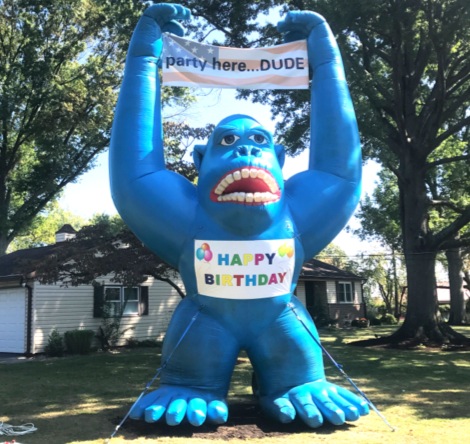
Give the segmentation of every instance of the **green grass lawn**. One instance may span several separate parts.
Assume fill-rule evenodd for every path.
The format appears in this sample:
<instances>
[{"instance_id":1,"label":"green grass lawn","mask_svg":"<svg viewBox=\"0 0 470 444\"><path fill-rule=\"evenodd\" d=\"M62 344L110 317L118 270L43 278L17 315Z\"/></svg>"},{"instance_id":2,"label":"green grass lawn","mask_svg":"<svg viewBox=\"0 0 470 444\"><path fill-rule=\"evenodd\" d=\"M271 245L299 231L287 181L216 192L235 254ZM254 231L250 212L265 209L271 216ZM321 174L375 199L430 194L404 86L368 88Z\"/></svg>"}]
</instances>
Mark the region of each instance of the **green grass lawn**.
<instances>
[{"instance_id":1,"label":"green grass lawn","mask_svg":"<svg viewBox=\"0 0 470 444\"><path fill-rule=\"evenodd\" d=\"M396 429L393 433L374 412L356 422L339 427L325 426L315 431L299 425L276 425L260 418L250 396L251 367L247 359L242 356L235 370L229 401L235 418L217 429L208 426L175 428L128 421L111 442L180 444L184 442L217 444L228 441L234 444L243 442L284 443L296 444L315 443L421 444L466 443L470 429L470 351L447 352L425 349L409 351L358 348L346 344L355 339L387 334L392 329L384 327L376 327L368 329L334 330L321 331L322 340L327 349ZM33 422L38 431L15 439L24 444L104 443L159 366L159 350L152 347L106 353L41 360L37 359L15 364L0 364L0 421L14 425ZM343 385L348 385L333 366L326 362L328 379ZM470 337L470 327L457 329ZM13 438L0 436L0 443Z\"/></svg>"}]
</instances>

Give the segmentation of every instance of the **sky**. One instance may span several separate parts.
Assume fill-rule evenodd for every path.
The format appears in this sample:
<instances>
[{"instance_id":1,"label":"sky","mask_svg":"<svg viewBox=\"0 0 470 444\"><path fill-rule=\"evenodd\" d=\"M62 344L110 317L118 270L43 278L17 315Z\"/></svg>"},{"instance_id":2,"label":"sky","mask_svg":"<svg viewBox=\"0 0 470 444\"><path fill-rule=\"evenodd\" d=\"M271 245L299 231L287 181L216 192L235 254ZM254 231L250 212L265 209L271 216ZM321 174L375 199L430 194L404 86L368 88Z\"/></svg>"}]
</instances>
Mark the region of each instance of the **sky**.
<instances>
[{"instance_id":1,"label":"sky","mask_svg":"<svg viewBox=\"0 0 470 444\"><path fill-rule=\"evenodd\" d=\"M108 163L108 153L104 152L96 159L94 168L80 177L77 182L66 186L60 204L62 208L85 219L89 219L95 214L103 213L112 215L117 213L112 201L109 184ZM183 115L190 125L201 126L210 123L217 124L221 119L229 115L239 113L251 115L268 129L274 132L275 123L271 118L270 110L268 106L235 99L235 91L229 89L211 90L193 106ZM383 250L380 246L374 243L361 241L356 237L343 230L333 242L342 248L347 254L352 256L361 253L372 253ZM306 169L308 162L308 153L305 151L294 158L288 156L283 170L286 179L295 174ZM363 170L363 195L371 193L376 185L378 166L374 164L367 164ZM357 227L358 222L353 217L350 222L350 226Z\"/></svg>"}]
</instances>

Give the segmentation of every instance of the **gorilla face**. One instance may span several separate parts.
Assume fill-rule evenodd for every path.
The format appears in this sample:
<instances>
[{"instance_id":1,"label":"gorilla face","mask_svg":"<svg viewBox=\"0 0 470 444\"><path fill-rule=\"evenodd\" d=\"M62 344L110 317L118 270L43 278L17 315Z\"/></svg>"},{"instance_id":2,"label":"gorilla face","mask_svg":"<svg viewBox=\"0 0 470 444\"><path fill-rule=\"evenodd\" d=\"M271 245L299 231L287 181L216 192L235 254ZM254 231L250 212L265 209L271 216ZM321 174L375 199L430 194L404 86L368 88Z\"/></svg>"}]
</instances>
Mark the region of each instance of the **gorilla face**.
<instances>
[{"instance_id":1,"label":"gorilla face","mask_svg":"<svg viewBox=\"0 0 470 444\"><path fill-rule=\"evenodd\" d=\"M271 133L250 117L242 115L235 115L222 120L215 129L206 146L197 146L194 155L196 165L199 171L198 189L200 203L214 219L226 228L244 235L248 232L259 232L272 222L282 209L284 185L281 168L284 160L284 147L274 145Z\"/></svg>"}]
</instances>

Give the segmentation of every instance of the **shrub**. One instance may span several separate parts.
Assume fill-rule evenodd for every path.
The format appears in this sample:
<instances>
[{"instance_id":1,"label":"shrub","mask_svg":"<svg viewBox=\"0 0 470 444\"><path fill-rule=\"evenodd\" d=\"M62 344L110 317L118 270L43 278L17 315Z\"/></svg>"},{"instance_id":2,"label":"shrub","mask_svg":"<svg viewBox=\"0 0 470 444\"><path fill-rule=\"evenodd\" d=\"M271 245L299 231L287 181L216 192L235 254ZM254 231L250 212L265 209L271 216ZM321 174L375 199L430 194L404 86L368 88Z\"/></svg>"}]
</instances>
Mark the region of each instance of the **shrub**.
<instances>
[{"instance_id":1,"label":"shrub","mask_svg":"<svg viewBox=\"0 0 470 444\"><path fill-rule=\"evenodd\" d=\"M91 352L91 347L94 334L93 330L83 330L75 329L77 330L66 331L64 335L65 342L67 351L72 354L87 354Z\"/></svg>"},{"instance_id":2,"label":"shrub","mask_svg":"<svg viewBox=\"0 0 470 444\"><path fill-rule=\"evenodd\" d=\"M134 327L128 327L124 329L121 329L122 312L116 315L113 311L110 302L104 304L102 314L102 323L98 329L97 337L100 342L102 350L107 350L113 347L115 347L123 335L128 331L134 329ZM133 344L130 345L132 348Z\"/></svg>"},{"instance_id":3,"label":"shrub","mask_svg":"<svg viewBox=\"0 0 470 444\"><path fill-rule=\"evenodd\" d=\"M377 326L381 325L382 322L380 318L373 316L374 317L370 317L370 325L373 326Z\"/></svg>"},{"instance_id":4,"label":"shrub","mask_svg":"<svg viewBox=\"0 0 470 444\"><path fill-rule=\"evenodd\" d=\"M48 338L48 342L45 348L45 355L53 357L60 357L64 355L65 348L62 335L55 328L50 334Z\"/></svg>"},{"instance_id":5,"label":"shrub","mask_svg":"<svg viewBox=\"0 0 470 444\"><path fill-rule=\"evenodd\" d=\"M358 318L360 319L355 319L351 322L351 326L354 327L361 328L365 328L369 327L369 320L365 318Z\"/></svg>"},{"instance_id":6,"label":"shrub","mask_svg":"<svg viewBox=\"0 0 470 444\"><path fill-rule=\"evenodd\" d=\"M161 348L162 344L161 341L158 341L154 339L150 339L138 340L134 338L130 338L126 339L126 346L129 348L147 347L152 348L157 348L157 347Z\"/></svg>"},{"instance_id":7,"label":"shrub","mask_svg":"<svg viewBox=\"0 0 470 444\"><path fill-rule=\"evenodd\" d=\"M381 323L384 325L394 325L398 323L398 322L394 315L389 313L385 313L381 319Z\"/></svg>"}]
</instances>

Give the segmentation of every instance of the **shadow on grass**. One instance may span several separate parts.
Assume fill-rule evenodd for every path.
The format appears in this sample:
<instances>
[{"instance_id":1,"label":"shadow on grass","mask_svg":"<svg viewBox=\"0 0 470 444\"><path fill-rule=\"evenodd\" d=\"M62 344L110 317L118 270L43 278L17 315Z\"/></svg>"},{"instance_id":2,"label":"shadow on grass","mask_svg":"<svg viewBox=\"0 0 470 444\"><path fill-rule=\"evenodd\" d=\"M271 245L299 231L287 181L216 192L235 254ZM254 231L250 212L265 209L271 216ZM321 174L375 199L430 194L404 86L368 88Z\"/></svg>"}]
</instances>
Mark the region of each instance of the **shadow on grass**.
<instances>
[{"instance_id":1,"label":"shadow on grass","mask_svg":"<svg viewBox=\"0 0 470 444\"><path fill-rule=\"evenodd\" d=\"M121 430L125 435L146 437L155 439L164 437L175 438L189 438L196 437L202 439L226 440L235 439L245 440L277 437L291 435L300 435L314 432L320 435L331 435L338 431L343 431L355 426L347 424L340 427L327 424L318 429L313 430L299 420L286 424L278 423L267 418L263 415L260 408L256 402L244 397L229 402L229 417L227 423L219 426L203 424L199 427L194 427L186 423L175 427L169 426L163 423L156 423L150 424L143 421L128 420L123 426ZM115 418L116 426L122 418Z\"/></svg>"},{"instance_id":2,"label":"shadow on grass","mask_svg":"<svg viewBox=\"0 0 470 444\"><path fill-rule=\"evenodd\" d=\"M437 349L422 348L413 350L349 347L344 345L362 336L388 335L394 330L390 327L349 332L344 331L334 334L322 332L326 349L342 366L344 370L378 408L386 410L390 407L407 406L420 419L460 419L470 418L470 410L468 406L468 394L470 390L470 351L444 351ZM329 379L353 390L347 381L340 376L334 365L325 357L326 372ZM466 327L462 329L465 334L470 333L470 329Z\"/></svg>"}]
</instances>

